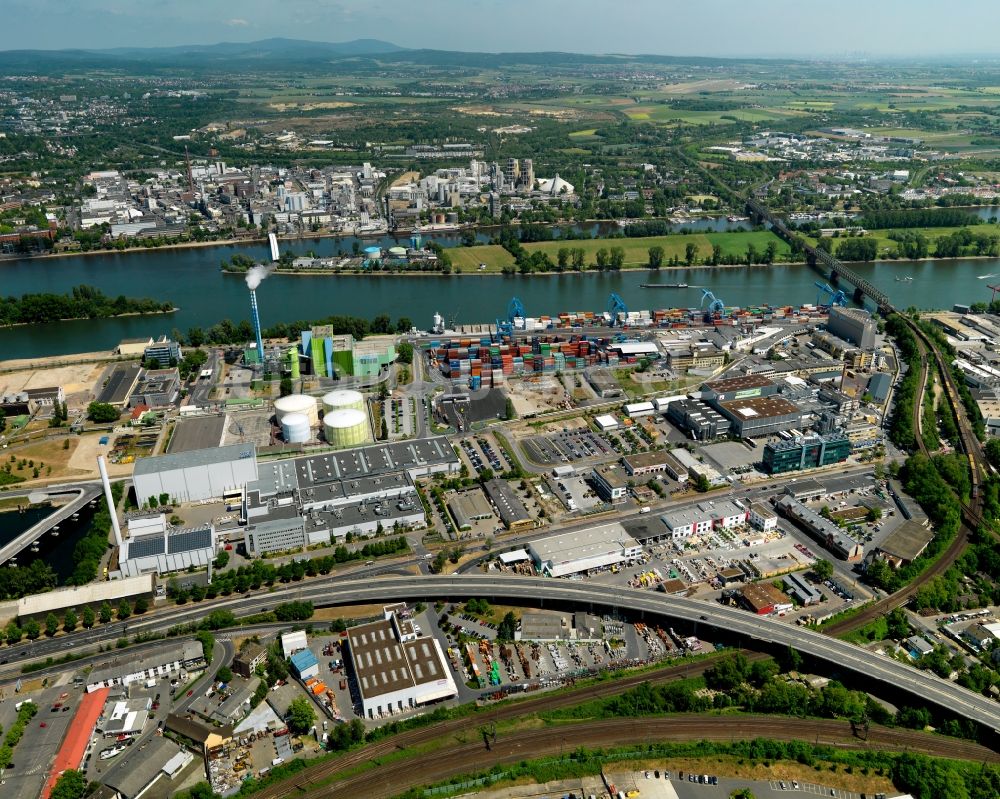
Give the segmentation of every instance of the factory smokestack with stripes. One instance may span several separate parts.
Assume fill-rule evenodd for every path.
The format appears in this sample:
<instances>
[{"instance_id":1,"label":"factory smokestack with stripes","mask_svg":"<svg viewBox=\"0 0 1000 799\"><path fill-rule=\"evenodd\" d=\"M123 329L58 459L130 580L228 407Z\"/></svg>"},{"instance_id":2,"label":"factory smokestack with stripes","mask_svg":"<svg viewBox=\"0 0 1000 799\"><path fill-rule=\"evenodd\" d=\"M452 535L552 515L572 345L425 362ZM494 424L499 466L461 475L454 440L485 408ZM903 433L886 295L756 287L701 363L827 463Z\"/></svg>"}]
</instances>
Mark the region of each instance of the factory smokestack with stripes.
<instances>
[{"instance_id":1,"label":"factory smokestack with stripes","mask_svg":"<svg viewBox=\"0 0 1000 799\"><path fill-rule=\"evenodd\" d=\"M262 366L265 360L256 290L259 285L270 273L279 259L279 252L277 240L275 233L269 233L269 242L272 265L256 264L247 271L245 279L250 292L251 318L256 344L258 361Z\"/></svg>"}]
</instances>

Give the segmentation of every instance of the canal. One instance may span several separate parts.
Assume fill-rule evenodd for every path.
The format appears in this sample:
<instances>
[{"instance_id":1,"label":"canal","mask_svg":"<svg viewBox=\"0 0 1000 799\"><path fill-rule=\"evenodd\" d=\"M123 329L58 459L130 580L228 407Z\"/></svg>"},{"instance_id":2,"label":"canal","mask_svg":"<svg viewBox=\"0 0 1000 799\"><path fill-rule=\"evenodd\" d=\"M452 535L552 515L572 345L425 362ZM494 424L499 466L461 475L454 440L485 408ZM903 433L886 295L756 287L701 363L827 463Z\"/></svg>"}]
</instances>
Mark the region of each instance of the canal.
<instances>
[{"instance_id":1,"label":"canal","mask_svg":"<svg viewBox=\"0 0 1000 799\"><path fill-rule=\"evenodd\" d=\"M427 328L435 311L459 324L491 321L504 313L510 297L519 296L529 316L554 315L561 311L604 310L610 292L618 293L631 308L698 307L705 287L729 305L794 304L817 302L815 282L823 277L809 267L779 265L752 267L645 270L606 274L568 274L544 276L429 275L384 277L271 275L258 291L262 324L317 319L332 315L409 317L418 327ZM62 322L0 330L0 360L111 349L122 339L188 330L192 326L208 327L225 317L237 321L248 318L248 298L242 276L221 273L220 262L239 252L263 260L268 256L265 246L214 246L199 248L0 262L0 290L5 296L37 292L63 293L80 284L94 285L106 293L175 301L181 310L171 315ZM941 308L991 299L987 285L1000 278L1000 258L854 264L853 269L889 294L896 307ZM351 240L329 238L282 243L282 247L301 254L310 249L323 256L351 249ZM688 283L688 289L642 289L644 282ZM446 245L457 244L456 236L435 239ZM392 246L397 240L386 236L382 245Z\"/></svg>"},{"instance_id":2,"label":"canal","mask_svg":"<svg viewBox=\"0 0 1000 799\"><path fill-rule=\"evenodd\" d=\"M39 558L49 564L58 576L60 586L72 574L76 566L73 555L76 544L83 538L98 507L98 499L82 507L75 516L60 523L57 530L52 530L39 538L37 547L30 545L20 552L12 561L15 565L26 566ZM26 507L23 513L15 510L0 512L0 546L9 542L57 509L46 503Z\"/></svg>"}]
</instances>

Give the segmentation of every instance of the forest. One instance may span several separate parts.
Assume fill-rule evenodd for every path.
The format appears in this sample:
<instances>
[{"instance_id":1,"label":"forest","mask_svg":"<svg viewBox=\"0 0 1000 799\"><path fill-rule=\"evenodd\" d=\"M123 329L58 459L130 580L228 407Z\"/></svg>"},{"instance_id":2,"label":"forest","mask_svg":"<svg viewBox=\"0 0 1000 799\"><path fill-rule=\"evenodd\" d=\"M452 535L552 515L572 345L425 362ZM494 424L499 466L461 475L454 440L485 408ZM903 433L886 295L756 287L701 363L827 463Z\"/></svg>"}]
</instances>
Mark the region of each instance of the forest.
<instances>
[{"instance_id":1,"label":"forest","mask_svg":"<svg viewBox=\"0 0 1000 799\"><path fill-rule=\"evenodd\" d=\"M130 314L170 313L176 309L171 302L164 302L146 298L137 299L120 295L114 298L104 295L99 289L85 285L75 286L69 294L37 293L25 294L19 297L0 297L0 326L31 324L74 319L95 319L108 318Z\"/></svg>"}]
</instances>

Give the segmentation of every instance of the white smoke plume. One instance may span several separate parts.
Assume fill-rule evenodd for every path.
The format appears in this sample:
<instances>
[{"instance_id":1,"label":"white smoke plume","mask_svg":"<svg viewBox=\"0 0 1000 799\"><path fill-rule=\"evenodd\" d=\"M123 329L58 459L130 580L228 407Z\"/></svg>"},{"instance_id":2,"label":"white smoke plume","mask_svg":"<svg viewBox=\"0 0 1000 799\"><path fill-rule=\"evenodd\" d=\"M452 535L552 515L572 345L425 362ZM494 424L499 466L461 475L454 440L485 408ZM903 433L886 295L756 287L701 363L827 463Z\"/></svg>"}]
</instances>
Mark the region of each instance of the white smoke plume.
<instances>
[{"instance_id":1,"label":"white smoke plume","mask_svg":"<svg viewBox=\"0 0 1000 799\"><path fill-rule=\"evenodd\" d=\"M246 284L250 290L255 290L260 284L272 271L271 267L261 264L257 264L250 268L246 273L245 278Z\"/></svg>"}]
</instances>

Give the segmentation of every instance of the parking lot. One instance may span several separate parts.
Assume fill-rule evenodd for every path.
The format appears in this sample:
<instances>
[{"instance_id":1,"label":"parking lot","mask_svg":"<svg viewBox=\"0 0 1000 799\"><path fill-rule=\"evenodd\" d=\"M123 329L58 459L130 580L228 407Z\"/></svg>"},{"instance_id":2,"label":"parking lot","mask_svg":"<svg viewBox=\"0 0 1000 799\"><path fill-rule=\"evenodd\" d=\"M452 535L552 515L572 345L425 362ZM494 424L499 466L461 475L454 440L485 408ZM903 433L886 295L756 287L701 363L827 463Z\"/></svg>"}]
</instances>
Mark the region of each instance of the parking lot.
<instances>
[{"instance_id":1,"label":"parking lot","mask_svg":"<svg viewBox=\"0 0 1000 799\"><path fill-rule=\"evenodd\" d=\"M586 511L604 503L595 492L584 476L577 476L558 478L548 478L548 482L567 510L572 511Z\"/></svg>"},{"instance_id":2,"label":"parking lot","mask_svg":"<svg viewBox=\"0 0 1000 799\"><path fill-rule=\"evenodd\" d=\"M460 441L460 445L464 454L475 472L480 473L487 468L493 471L494 475L499 475L509 470L509 465L505 457L496 445L485 436L474 436L476 437L465 438Z\"/></svg>"},{"instance_id":3,"label":"parking lot","mask_svg":"<svg viewBox=\"0 0 1000 799\"><path fill-rule=\"evenodd\" d=\"M535 436L521 442L531 460L538 463L556 465L562 463L573 463L579 461L610 458L616 454L610 443L601 435L589 430L565 430L565 431L543 436Z\"/></svg>"}]
</instances>

